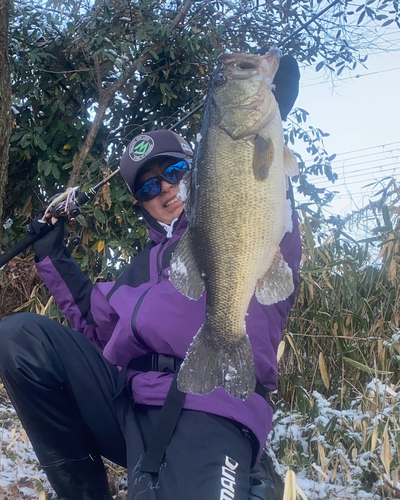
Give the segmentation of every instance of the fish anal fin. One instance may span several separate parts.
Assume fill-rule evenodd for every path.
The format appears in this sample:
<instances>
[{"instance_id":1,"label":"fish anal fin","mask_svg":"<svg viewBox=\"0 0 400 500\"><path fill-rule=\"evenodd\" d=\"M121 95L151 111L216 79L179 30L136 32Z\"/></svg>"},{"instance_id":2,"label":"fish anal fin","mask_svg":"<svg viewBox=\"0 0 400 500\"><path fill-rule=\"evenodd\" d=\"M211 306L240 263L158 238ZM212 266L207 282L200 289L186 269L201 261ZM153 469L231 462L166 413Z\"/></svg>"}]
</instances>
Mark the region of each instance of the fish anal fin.
<instances>
[{"instance_id":1,"label":"fish anal fin","mask_svg":"<svg viewBox=\"0 0 400 500\"><path fill-rule=\"evenodd\" d=\"M256 179L262 181L266 180L268 176L270 168L274 160L274 156L275 154L273 142L270 138L265 138L261 135L257 135L255 141L253 161L253 172Z\"/></svg>"},{"instance_id":2,"label":"fish anal fin","mask_svg":"<svg viewBox=\"0 0 400 500\"><path fill-rule=\"evenodd\" d=\"M254 393L256 382L253 356L249 339L246 333L236 342L224 343L219 344L216 336L211 334L209 327L206 322L196 335L182 364L177 379L178 389L183 392L201 395L210 393L217 387L223 386L231 396L241 399L250 398Z\"/></svg>"},{"instance_id":3,"label":"fish anal fin","mask_svg":"<svg viewBox=\"0 0 400 500\"><path fill-rule=\"evenodd\" d=\"M171 260L170 273L169 278L177 290L190 299L198 300L204 292L205 285L196 264L191 245L189 230L186 230L172 256Z\"/></svg>"},{"instance_id":4,"label":"fish anal fin","mask_svg":"<svg viewBox=\"0 0 400 500\"><path fill-rule=\"evenodd\" d=\"M271 305L288 298L293 293L294 289L293 275L291 269L283 258L283 257L279 249L272 264L272 265L265 274L258 282L256 288L256 297L259 302L264 305Z\"/></svg>"},{"instance_id":5,"label":"fish anal fin","mask_svg":"<svg viewBox=\"0 0 400 500\"><path fill-rule=\"evenodd\" d=\"M295 156L289 148L285 145L284 146L283 153L285 174L289 177L299 175L299 169L297 160Z\"/></svg>"}]
</instances>

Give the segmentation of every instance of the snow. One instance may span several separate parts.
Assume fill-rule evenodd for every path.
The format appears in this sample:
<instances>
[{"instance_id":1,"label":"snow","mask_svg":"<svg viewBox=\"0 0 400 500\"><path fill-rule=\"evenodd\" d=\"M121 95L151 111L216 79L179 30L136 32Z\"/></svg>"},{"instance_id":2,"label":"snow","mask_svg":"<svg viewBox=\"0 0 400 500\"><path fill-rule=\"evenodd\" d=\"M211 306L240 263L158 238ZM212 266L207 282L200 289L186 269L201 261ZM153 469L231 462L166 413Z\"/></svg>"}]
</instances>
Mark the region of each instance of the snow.
<instances>
[{"instance_id":1,"label":"snow","mask_svg":"<svg viewBox=\"0 0 400 500\"><path fill-rule=\"evenodd\" d=\"M357 500L376 500L383 498L380 488L389 484L400 487L392 483L395 479L394 466L390 476L384 471L381 461L384 439L383 428L386 428L394 463L398 461L396 443L398 437L400 414L399 409L400 389L374 377L366 387L365 393L354 399L349 408L338 410L338 397L326 398L316 390L308 395L311 410L305 414L285 409L282 404L275 413L273 427L266 448L272 457L275 470L283 477L289 468L295 472L297 486L308 500L352 499ZM45 476L41 470L31 445L14 411L0 387L0 497L12 500L37 500L39 489L51 490ZM370 437L375 429L379 429L375 447L371 452ZM365 474L375 474L372 484L365 486ZM366 403L373 400L377 403L372 409ZM229 367L227 378L233 375L234 369ZM119 493L118 498L124 498L124 494Z\"/></svg>"},{"instance_id":2,"label":"snow","mask_svg":"<svg viewBox=\"0 0 400 500\"><path fill-rule=\"evenodd\" d=\"M47 482L45 474L39 470L39 464L32 447L11 405L0 404L0 498L18 498L18 500L37 498L38 493L35 489L35 485ZM7 493L11 496L1 496Z\"/></svg>"}]
</instances>

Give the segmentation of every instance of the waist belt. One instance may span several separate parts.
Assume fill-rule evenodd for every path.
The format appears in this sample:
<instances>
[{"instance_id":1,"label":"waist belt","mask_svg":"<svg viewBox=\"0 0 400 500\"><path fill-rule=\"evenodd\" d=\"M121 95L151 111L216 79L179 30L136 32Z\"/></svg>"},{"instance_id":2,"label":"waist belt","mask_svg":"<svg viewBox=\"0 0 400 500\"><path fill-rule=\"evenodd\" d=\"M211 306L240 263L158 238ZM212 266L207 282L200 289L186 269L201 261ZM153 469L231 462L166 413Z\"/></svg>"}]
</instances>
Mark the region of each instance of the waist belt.
<instances>
[{"instance_id":1,"label":"waist belt","mask_svg":"<svg viewBox=\"0 0 400 500\"><path fill-rule=\"evenodd\" d=\"M184 361L180 358L156 353L155 354L147 355L132 359L120 372L118 377L116 397L121 394L126 385L126 377L128 368L144 372L153 371L171 373L175 374L169 390L164 404L161 410L160 418L148 447L145 453L143 461L140 468L141 472L147 472L157 474L163 460L166 450L175 428L181 411L184 405L186 397L186 393L179 391L177 384L177 377L180 365ZM273 403L267 390L257 381L255 392L263 397L274 410Z\"/></svg>"}]
</instances>

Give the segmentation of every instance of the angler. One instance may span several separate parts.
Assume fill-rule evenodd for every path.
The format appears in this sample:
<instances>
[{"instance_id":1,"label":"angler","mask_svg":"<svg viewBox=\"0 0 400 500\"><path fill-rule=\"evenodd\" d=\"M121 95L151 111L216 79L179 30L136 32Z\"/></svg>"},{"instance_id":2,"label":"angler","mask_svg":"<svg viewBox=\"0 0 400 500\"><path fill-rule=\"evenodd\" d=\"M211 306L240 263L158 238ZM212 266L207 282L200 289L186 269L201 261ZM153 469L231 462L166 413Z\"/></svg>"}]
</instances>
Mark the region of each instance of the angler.
<instances>
[{"instance_id":1,"label":"angler","mask_svg":"<svg viewBox=\"0 0 400 500\"><path fill-rule=\"evenodd\" d=\"M101 456L127 468L128 500L271 500L279 498L269 458L263 450L272 422L273 410L269 396L277 384L277 348L297 289L301 247L297 217L294 210L290 213L294 229L286 233L279 245L283 258L292 271L295 292L275 304L264 305L252 297L246 318L247 333L252 347L257 384L254 394L245 400L233 397L221 386L207 394L186 394L177 389L177 374L182 360L205 318L206 310L205 294L197 301L191 300L176 289L169 279L171 257L188 225L180 193L180 180L188 172L193 153L189 144L173 131L158 130L142 133L131 142L120 161L121 174L136 199L135 205L149 227L149 243L115 282L92 283L66 249L64 242L64 222L47 214L49 232L34 243L37 269L57 304L68 320L71 328L37 314L21 313L5 318L0 324L0 375L11 400L32 443L41 465L60 500L110 500L111 496ZM275 78L275 94L284 120L297 95L299 75L297 64L291 57L283 59ZM236 207L238 212L248 210L245 201ZM238 193L231 193L233 203Z\"/></svg>"}]
</instances>

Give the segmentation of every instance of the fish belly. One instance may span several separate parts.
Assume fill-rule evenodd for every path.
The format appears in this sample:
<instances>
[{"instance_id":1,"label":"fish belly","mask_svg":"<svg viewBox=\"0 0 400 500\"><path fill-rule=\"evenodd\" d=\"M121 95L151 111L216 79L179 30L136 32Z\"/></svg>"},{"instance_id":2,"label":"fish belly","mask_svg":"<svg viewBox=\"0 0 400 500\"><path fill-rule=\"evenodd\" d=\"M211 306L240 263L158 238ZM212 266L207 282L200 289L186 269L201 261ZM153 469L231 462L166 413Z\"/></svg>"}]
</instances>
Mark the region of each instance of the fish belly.
<instances>
[{"instance_id":1,"label":"fish belly","mask_svg":"<svg viewBox=\"0 0 400 500\"><path fill-rule=\"evenodd\" d=\"M194 212L191 217L190 233L195 260L204 279L207 293L206 320L196 336L178 377L179 387L187 392L206 393L221 385L233 396L245 399L253 394L256 382L254 372L254 361L245 325L246 314L257 284L270 267L278 250L284 226L282 213L285 206L285 182L282 161L278 156L266 179L262 181L254 177L253 167L254 145L251 140L232 140L219 129L210 127L202 146L204 153L197 162L197 177L199 181L195 188Z\"/></svg>"}]
</instances>

